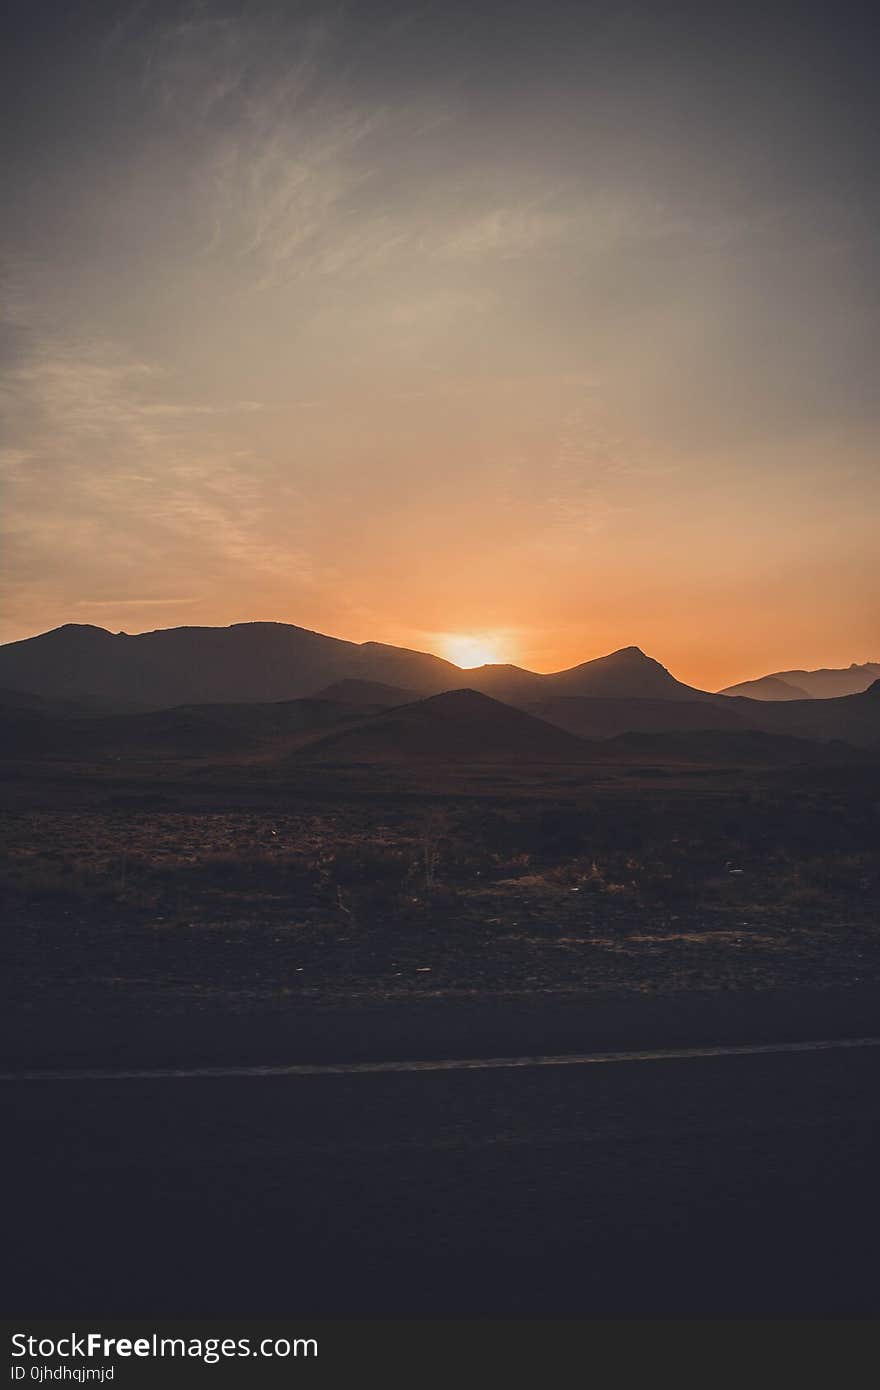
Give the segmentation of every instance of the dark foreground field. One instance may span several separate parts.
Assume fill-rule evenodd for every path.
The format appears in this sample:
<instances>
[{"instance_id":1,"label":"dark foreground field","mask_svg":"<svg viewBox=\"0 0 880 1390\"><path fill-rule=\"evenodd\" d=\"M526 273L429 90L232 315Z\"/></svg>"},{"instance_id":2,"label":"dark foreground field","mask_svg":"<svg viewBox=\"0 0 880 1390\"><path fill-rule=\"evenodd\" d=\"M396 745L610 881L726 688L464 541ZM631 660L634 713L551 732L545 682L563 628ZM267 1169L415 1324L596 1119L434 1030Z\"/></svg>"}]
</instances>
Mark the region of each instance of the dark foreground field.
<instances>
[{"instance_id":1,"label":"dark foreground field","mask_svg":"<svg viewBox=\"0 0 880 1390\"><path fill-rule=\"evenodd\" d=\"M3 826L6 1069L0 1087L10 1163L12 1282L5 1304L19 1315L630 1316L874 1316L880 1049L875 1046L487 1069L54 1079L33 1072L411 1060L863 1039L880 1035L877 767L588 766L507 772L497 767L260 769L146 764L136 767L14 766Z\"/></svg>"},{"instance_id":2,"label":"dark foreground field","mask_svg":"<svg viewBox=\"0 0 880 1390\"><path fill-rule=\"evenodd\" d=\"M305 769L271 777L248 768L48 769L18 768L2 819L3 928L8 1011L50 1023L56 1012L163 1014L284 1012L333 1002L418 996L559 992L597 995L860 985L877 978L879 958L880 806L876 764L862 767L736 769L679 767L531 769L518 774L495 769Z\"/></svg>"}]
</instances>

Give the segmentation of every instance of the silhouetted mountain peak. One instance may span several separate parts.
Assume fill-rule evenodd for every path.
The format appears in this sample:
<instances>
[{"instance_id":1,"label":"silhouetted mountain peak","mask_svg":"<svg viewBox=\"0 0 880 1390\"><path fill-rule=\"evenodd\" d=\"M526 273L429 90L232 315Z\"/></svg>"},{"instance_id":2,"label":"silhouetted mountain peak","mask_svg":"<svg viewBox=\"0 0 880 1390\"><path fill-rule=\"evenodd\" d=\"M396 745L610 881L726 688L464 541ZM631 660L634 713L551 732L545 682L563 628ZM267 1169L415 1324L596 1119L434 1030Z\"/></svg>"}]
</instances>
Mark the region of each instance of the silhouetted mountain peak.
<instances>
[{"instance_id":1,"label":"silhouetted mountain peak","mask_svg":"<svg viewBox=\"0 0 880 1390\"><path fill-rule=\"evenodd\" d=\"M707 694L677 681L663 665L636 646L629 646L545 678L548 692L563 695L576 695L605 698L674 699L700 700L710 698Z\"/></svg>"},{"instance_id":2,"label":"silhouetted mountain peak","mask_svg":"<svg viewBox=\"0 0 880 1390\"><path fill-rule=\"evenodd\" d=\"M358 725L321 738L302 753L305 758L330 758L341 761L444 761L465 759L476 762L521 759L540 761L578 760L584 755L584 742L566 731L471 688L455 688L372 716Z\"/></svg>"},{"instance_id":3,"label":"silhouetted mountain peak","mask_svg":"<svg viewBox=\"0 0 880 1390\"><path fill-rule=\"evenodd\" d=\"M606 657L597 659L606 662L610 665L633 668L643 666L665 669L657 660L649 656L639 647L634 645L618 649L611 653Z\"/></svg>"},{"instance_id":4,"label":"silhouetted mountain peak","mask_svg":"<svg viewBox=\"0 0 880 1390\"><path fill-rule=\"evenodd\" d=\"M457 718L471 714L481 715L501 708L508 709L506 705L490 696L469 687L463 687L440 693L419 701L418 704L423 710L432 714L442 714Z\"/></svg>"},{"instance_id":5,"label":"silhouetted mountain peak","mask_svg":"<svg viewBox=\"0 0 880 1390\"><path fill-rule=\"evenodd\" d=\"M26 640L35 641L63 636L67 638L74 637L83 637L95 639L102 641L106 639L112 640L115 634L97 625L91 624L67 623L47 632Z\"/></svg>"},{"instance_id":6,"label":"silhouetted mountain peak","mask_svg":"<svg viewBox=\"0 0 880 1390\"><path fill-rule=\"evenodd\" d=\"M638 646L628 646L616 650L606 655L581 664L573 669L578 671L592 669L598 672L600 669L633 672L642 671L656 673L661 672L673 679L665 667L658 661L648 655Z\"/></svg>"}]
</instances>

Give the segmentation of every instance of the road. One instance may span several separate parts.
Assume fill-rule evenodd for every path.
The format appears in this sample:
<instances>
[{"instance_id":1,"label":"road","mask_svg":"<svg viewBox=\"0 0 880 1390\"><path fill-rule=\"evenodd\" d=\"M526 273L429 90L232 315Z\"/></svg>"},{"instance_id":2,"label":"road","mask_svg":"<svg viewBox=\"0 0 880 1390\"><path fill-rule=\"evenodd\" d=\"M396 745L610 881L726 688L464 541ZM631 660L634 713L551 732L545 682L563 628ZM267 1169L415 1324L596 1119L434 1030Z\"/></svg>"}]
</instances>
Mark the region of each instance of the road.
<instances>
[{"instance_id":1,"label":"road","mask_svg":"<svg viewBox=\"0 0 880 1390\"><path fill-rule=\"evenodd\" d=\"M567 1316L872 1316L879 1310L877 1270L880 1046L866 1046L517 1066L396 1069L308 1069L278 1074L4 1082L0 1094L10 1159L7 1250L13 1250L13 1286L4 1301L11 1314L50 1316Z\"/></svg>"}]
</instances>

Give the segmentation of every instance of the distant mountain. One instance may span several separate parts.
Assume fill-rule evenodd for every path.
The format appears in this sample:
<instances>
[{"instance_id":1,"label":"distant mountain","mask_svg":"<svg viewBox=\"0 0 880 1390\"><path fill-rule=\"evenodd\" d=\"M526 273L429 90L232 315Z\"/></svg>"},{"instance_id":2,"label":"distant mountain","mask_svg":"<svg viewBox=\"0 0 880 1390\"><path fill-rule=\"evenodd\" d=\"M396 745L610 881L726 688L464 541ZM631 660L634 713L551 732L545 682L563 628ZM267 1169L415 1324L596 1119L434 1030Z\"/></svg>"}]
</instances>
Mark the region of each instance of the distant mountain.
<instances>
[{"instance_id":1,"label":"distant mountain","mask_svg":"<svg viewBox=\"0 0 880 1390\"><path fill-rule=\"evenodd\" d=\"M863 693L880 675L880 663L868 662L861 665L854 663L849 667L840 669L796 670L775 672L767 676L728 687L719 693L724 695L739 696L762 700L825 699Z\"/></svg>"},{"instance_id":2,"label":"distant mountain","mask_svg":"<svg viewBox=\"0 0 880 1390\"><path fill-rule=\"evenodd\" d=\"M868 662L860 665L855 663L844 669L821 669L813 671L792 670L775 674L784 681L798 686L814 699L825 699L864 693L880 676L880 663Z\"/></svg>"},{"instance_id":3,"label":"distant mountain","mask_svg":"<svg viewBox=\"0 0 880 1390\"><path fill-rule=\"evenodd\" d=\"M550 724L474 690L459 689L384 711L354 727L331 733L309 744L299 756L337 763L366 762L490 762L582 762L590 749L583 741Z\"/></svg>"},{"instance_id":4,"label":"distant mountain","mask_svg":"<svg viewBox=\"0 0 880 1390\"><path fill-rule=\"evenodd\" d=\"M768 676L743 682L727 688L720 694L730 696L741 696L756 700L771 701L801 700L811 698L804 689L793 685L775 676Z\"/></svg>"}]
</instances>

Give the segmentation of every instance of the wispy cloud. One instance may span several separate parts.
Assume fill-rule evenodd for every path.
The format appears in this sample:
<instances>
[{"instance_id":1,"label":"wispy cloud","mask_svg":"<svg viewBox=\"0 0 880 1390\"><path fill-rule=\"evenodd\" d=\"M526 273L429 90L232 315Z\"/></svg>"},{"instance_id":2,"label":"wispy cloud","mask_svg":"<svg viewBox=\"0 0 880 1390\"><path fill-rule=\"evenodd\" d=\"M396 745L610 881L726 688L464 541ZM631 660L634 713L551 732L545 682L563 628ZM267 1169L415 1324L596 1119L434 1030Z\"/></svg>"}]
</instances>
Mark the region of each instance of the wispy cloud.
<instances>
[{"instance_id":1,"label":"wispy cloud","mask_svg":"<svg viewBox=\"0 0 880 1390\"><path fill-rule=\"evenodd\" d=\"M876 283L869 164L847 112L853 89L829 106L815 101L817 73L834 87L824 55L806 81L764 49L750 68L735 51L705 50L672 14L654 21L650 8L546 6L537 27L529 5L451 7L319 0L128 0L80 7L63 46L36 35L9 84L17 115L0 238L3 304L0 343L5 614L18 635L75 612L174 621L267 615L345 631L348 613L362 635L503 629L514 611L524 626L581 619L599 574L632 599L620 640L638 639L635 604L657 604L657 573L684 579L729 567L735 585L759 544L791 573L791 552L825 528L828 555L860 576L852 612L876 589L876 542L866 534L876 488Z\"/></svg>"},{"instance_id":2,"label":"wispy cloud","mask_svg":"<svg viewBox=\"0 0 880 1390\"><path fill-rule=\"evenodd\" d=\"M7 546L6 582L12 610L46 572L66 572L74 584L89 570L117 593L106 605L195 602L179 597L181 578L204 578L239 566L252 584L262 576L296 575L298 584L309 583L312 566L302 534L308 526L308 506L301 507L298 522L281 524L277 516L279 479L242 434L243 421L263 410L259 403L249 400L211 403L163 399L162 391L172 383L157 364L129 359L120 346L45 331L36 316L19 359L0 374L6 444L0 455L0 468L5 476L3 525ZM143 575L152 572L164 580L152 599L130 595L131 586L143 591ZM74 601L95 606L105 601L90 594Z\"/></svg>"},{"instance_id":3,"label":"wispy cloud","mask_svg":"<svg viewBox=\"0 0 880 1390\"><path fill-rule=\"evenodd\" d=\"M486 182L477 166L462 182L461 169L443 172L430 153L438 136L454 143L461 139L462 112L436 92L409 92L405 100L367 99L356 83L341 78L340 50L346 38L346 10L341 6L318 17L295 18L276 30L277 52L267 44L267 30L245 13L221 18L198 14L167 26L150 45L143 66L143 88L179 125L193 149L191 197L199 215L210 223L202 254L237 260L263 288L293 280L371 272L396 263L472 263L518 258L571 232L577 221L565 206L552 206L556 190L543 179L526 179L514 200L499 196L497 181ZM400 152L426 140L426 165L389 193L388 174Z\"/></svg>"},{"instance_id":4,"label":"wispy cloud","mask_svg":"<svg viewBox=\"0 0 880 1390\"><path fill-rule=\"evenodd\" d=\"M436 238L432 246L429 241L427 248L434 255L452 260L471 261L489 257L505 259L523 256L540 247L557 242L573 228L573 217L568 213L526 204L519 206L495 207L483 212L477 211L467 220L451 225L445 235Z\"/></svg>"}]
</instances>

